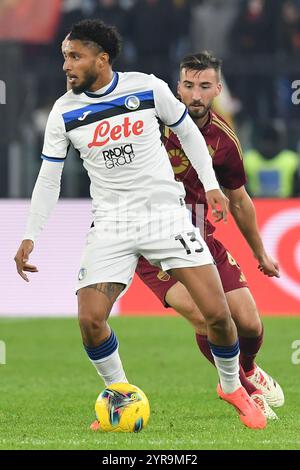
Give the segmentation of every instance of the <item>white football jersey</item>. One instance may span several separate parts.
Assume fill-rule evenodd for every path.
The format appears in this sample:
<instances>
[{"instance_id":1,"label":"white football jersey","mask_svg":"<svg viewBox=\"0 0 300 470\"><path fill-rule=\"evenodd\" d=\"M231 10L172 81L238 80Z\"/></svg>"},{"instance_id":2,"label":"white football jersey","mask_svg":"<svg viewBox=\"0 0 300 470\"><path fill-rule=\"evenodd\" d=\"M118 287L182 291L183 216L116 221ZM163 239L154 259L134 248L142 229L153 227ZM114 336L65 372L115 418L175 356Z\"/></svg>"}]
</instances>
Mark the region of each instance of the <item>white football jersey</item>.
<instances>
[{"instance_id":1,"label":"white football jersey","mask_svg":"<svg viewBox=\"0 0 300 470\"><path fill-rule=\"evenodd\" d=\"M76 96L71 90L57 100L49 116L45 136L42 158L51 161L58 162L65 159L70 141L79 153L91 181L90 191L93 202L93 211L95 219L101 218L122 220L135 219L168 209L172 210L180 207L185 196L183 184L176 181L167 153L161 141L159 120L170 127L177 127L187 116L187 108L174 97L166 83L152 75L134 72L122 73L114 72L113 79L109 85L95 94L86 92Z\"/></svg>"}]
</instances>

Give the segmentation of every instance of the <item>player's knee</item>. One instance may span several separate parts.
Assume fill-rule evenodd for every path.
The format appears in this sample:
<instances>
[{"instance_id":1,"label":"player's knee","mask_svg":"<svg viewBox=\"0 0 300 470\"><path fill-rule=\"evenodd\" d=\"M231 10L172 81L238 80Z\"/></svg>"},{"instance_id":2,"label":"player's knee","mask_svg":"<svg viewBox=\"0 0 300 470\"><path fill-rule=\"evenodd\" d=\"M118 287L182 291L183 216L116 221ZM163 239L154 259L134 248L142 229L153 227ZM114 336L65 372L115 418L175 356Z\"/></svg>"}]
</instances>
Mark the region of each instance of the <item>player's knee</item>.
<instances>
[{"instance_id":1,"label":"player's knee","mask_svg":"<svg viewBox=\"0 0 300 470\"><path fill-rule=\"evenodd\" d=\"M103 335L102 333L106 327L106 317L103 317L92 310L80 311L78 317L79 323L83 338L88 344L95 339Z\"/></svg>"},{"instance_id":2,"label":"player's knee","mask_svg":"<svg viewBox=\"0 0 300 470\"><path fill-rule=\"evenodd\" d=\"M246 324L241 325L237 325L238 333L240 336L253 337L257 337L261 334L262 330L262 324L260 318L255 318L251 319L247 319L247 320Z\"/></svg>"},{"instance_id":3,"label":"player's knee","mask_svg":"<svg viewBox=\"0 0 300 470\"><path fill-rule=\"evenodd\" d=\"M206 320L206 325L215 330L222 331L226 331L230 329L231 327L231 317L227 309L220 309L219 311L212 314L207 315Z\"/></svg>"}]
</instances>

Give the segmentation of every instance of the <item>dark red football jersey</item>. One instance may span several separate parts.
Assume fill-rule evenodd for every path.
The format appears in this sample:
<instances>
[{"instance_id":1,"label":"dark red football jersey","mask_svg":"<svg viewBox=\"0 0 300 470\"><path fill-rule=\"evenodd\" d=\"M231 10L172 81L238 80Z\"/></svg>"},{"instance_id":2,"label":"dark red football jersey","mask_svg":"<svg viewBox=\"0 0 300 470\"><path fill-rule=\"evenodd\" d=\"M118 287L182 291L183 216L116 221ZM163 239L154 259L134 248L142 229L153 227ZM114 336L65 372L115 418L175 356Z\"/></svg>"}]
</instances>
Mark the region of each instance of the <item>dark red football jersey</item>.
<instances>
[{"instance_id":1,"label":"dark red football jersey","mask_svg":"<svg viewBox=\"0 0 300 470\"><path fill-rule=\"evenodd\" d=\"M213 160L213 166L220 186L230 189L237 189L245 184L246 178L243 163L241 146L235 133L225 121L214 112L210 112L208 122L201 130L201 132L206 142L210 154ZM199 225L199 219L202 224L202 219L204 219L204 237L214 232L215 228L207 218L208 206L203 185L200 181L196 172L185 154L177 137L170 128L165 126L163 130L163 140L171 162L175 175L175 180L183 182L186 192L185 202L192 211L194 224ZM199 208L200 210L200 220L199 217Z\"/></svg>"}]
</instances>

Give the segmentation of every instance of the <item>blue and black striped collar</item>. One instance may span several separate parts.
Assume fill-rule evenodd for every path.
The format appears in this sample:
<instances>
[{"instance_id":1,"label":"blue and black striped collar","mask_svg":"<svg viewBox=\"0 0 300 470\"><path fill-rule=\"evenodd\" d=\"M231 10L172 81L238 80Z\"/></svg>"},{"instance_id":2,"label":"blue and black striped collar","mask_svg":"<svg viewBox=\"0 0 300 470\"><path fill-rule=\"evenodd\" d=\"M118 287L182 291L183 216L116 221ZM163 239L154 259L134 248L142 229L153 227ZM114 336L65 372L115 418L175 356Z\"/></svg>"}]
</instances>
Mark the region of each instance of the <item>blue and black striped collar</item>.
<instances>
[{"instance_id":1,"label":"blue and black striped collar","mask_svg":"<svg viewBox=\"0 0 300 470\"><path fill-rule=\"evenodd\" d=\"M119 80L119 74L116 72L114 72L113 77L111 84L104 93L93 93L85 91L84 90L85 95L86 95L91 98L99 98L107 95L113 92L117 85Z\"/></svg>"}]
</instances>

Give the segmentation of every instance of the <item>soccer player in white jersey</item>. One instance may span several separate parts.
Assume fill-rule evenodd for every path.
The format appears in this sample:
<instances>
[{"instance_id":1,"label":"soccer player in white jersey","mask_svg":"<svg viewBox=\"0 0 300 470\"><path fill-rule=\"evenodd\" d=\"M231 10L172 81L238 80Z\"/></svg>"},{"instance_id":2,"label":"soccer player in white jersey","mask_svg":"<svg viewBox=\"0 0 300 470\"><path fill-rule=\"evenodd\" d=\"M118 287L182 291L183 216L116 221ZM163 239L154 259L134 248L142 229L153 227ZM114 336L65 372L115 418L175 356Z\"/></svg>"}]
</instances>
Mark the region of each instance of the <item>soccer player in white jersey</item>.
<instances>
[{"instance_id":1,"label":"soccer player in white jersey","mask_svg":"<svg viewBox=\"0 0 300 470\"><path fill-rule=\"evenodd\" d=\"M24 280L29 281L25 271L36 272L37 268L28 262L36 239L46 222L59 197L61 176L69 144L77 149L90 178L94 225L89 231L80 266L77 289L79 323L86 352L106 385L116 382L128 382L118 352L118 341L107 320L113 304L130 284L140 254L184 284L206 319L209 342L219 375L218 395L236 408L243 423L250 428L264 428L267 420L239 382L239 347L235 325L231 318L218 273L208 249L197 228L192 225L184 201L183 185L175 181L173 171L165 149L160 140L159 119L174 130L205 188L207 199L218 220L225 219L228 210L226 198L220 190L204 140L189 115L185 106L175 98L165 83L154 76L134 72L120 73L112 71L112 63L120 50L120 38L116 29L97 20L85 20L73 26L64 51L65 61L63 67L72 89L56 101L48 119L42 155L43 161L32 196L30 211L24 238L15 257L18 272Z\"/></svg>"}]
</instances>

